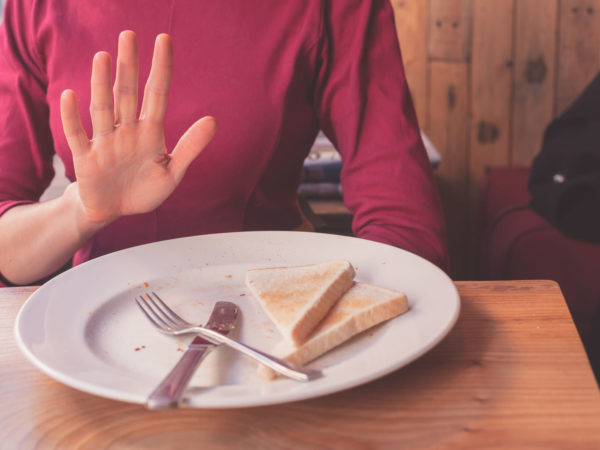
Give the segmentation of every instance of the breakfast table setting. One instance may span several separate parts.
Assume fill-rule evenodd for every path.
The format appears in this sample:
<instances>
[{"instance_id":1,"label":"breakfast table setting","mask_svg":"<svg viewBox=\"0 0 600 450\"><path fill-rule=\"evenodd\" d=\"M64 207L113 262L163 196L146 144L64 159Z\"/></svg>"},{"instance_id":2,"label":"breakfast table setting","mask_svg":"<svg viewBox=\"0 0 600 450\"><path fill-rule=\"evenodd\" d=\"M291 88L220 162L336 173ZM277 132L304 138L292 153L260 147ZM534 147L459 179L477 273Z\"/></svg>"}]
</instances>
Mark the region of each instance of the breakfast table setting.
<instances>
[{"instance_id":1,"label":"breakfast table setting","mask_svg":"<svg viewBox=\"0 0 600 450\"><path fill-rule=\"evenodd\" d=\"M0 449L27 448L317 448L600 448L600 390L559 285L550 280L452 281L444 272L418 256L396 248L351 237L299 232L244 232L189 237L143 245L92 260L68 270L40 286L0 287ZM356 280L404 292L409 303L406 311L353 336L305 365L289 364L276 358L266 362L282 336L244 281L249 270L268 267L301 266L336 259L351 261ZM192 352L200 349L184 382L162 391L178 395L165 404L152 396ZM268 363L281 375L273 380L262 379L257 368ZM172 332L188 327L182 335Z\"/></svg>"}]
</instances>

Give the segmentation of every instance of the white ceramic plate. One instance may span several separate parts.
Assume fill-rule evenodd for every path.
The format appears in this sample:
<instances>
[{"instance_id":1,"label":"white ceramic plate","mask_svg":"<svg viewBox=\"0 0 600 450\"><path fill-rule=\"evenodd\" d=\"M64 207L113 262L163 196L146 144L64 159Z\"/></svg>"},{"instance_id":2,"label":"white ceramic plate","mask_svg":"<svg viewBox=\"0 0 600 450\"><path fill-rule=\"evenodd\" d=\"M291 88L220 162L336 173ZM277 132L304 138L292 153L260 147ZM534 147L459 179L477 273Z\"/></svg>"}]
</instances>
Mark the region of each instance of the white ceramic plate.
<instances>
[{"instance_id":1,"label":"white ceramic plate","mask_svg":"<svg viewBox=\"0 0 600 450\"><path fill-rule=\"evenodd\" d=\"M200 366L185 394L183 404L190 407L223 408L257 406L307 399L351 388L370 381L403 367L432 348L450 331L458 316L460 301L455 285L442 271L422 258L390 246L350 237L300 232L246 232L208 235L164 241L128 249L98 258L71 269L42 286L24 304L17 317L15 331L19 346L28 359L46 374L69 386L92 394L123 401L144 404L147 396L175 364L189 339L168 337L158 333L140 312L133 299L143 291L154 290L183 317L192 322L205 323L215 301L226 300L237 302L242 312L242 322L236 338L267 352L281 337L244 285L245 272L249 268L308 264L337 259L347 259L355 266L358 280L405 292L411 305L408 312L358 336L315 361L312 366L323 370L325 376L311 382L302 383L282 378L270 382L259 378L253 361L222 346L212 352Z\"/></svg>"}]
</instances>

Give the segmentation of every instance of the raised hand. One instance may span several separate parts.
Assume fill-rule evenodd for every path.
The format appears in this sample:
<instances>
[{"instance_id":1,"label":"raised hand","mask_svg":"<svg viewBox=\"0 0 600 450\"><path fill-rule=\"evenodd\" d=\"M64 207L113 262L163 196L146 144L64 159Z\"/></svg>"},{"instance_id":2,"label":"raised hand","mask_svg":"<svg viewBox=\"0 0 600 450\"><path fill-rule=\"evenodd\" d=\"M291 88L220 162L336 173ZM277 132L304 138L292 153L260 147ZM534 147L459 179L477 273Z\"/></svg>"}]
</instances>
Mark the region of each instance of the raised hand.
<instances>
[{"instance_id":1,"label":"raised hand","mask_svg":"<svg viewBox=\"0 0 600 450\"><path fill-rule=\"evenodd\" d=\"M163 125L172 70L172 46L170 36L161 33L156 39L151 69L145 88L139 117L137 116L138 100L138 48L136 35L131 31L124 31L119 38L116 77L113 89L111 77L111 57L106 51L95 54L92 67L90 112L93 129L93 137L90 141L82 126L75 94L71 89L64 91L61 98L61 114L64 132L73 155L79 198L86 216L91 222L108 222L124 215L148 212L159 206L173 191L182 178L189 165L208 143L216 131L216 121L211 117L204 117L192 125L180 139L171 154L165 146Z\"/></svg>"}]
</instances>

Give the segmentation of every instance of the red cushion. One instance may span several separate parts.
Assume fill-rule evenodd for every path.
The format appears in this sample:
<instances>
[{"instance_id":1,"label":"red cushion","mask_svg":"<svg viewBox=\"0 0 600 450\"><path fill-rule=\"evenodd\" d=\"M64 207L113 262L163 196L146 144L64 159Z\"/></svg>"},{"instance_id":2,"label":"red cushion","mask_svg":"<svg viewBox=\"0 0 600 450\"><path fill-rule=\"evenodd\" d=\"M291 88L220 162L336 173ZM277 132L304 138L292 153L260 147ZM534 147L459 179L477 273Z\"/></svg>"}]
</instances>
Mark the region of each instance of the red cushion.
<instances>
[{"instance_id":1,"label":"red cushion","mask_svg":"<svg viewBox=\"0 0 600 450\"><path fill-rule=\"evenodd\" d=\"M558 281L597 374L600 374L600 245L572 239L561 234L548 222L529 207L530 198L527 188L529 168L491 168L486 177L482 206L483 237L480 249L478 275L479 279L496 280L525 279L548 279Z\"/></svg>"}]
</instances>

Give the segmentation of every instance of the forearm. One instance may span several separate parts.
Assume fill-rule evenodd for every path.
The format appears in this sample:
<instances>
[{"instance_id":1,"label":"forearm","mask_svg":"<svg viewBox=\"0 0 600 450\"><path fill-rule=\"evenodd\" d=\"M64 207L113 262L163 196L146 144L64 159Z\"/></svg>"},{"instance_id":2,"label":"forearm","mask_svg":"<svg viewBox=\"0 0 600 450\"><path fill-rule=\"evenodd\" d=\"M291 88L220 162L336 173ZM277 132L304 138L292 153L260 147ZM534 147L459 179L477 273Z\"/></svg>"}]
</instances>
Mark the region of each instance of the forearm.
<instances>
[{"instance_id":1,"label":"forearm","mask_svg":"<svg viewBox=\"0 0 600 450\"><path fill-rule=\"evenodd\" d=\"M86 217L79 201L76 183L72 183L62 196L46 202L16 206L3 214L0 218L0 273L9 281L16 284L30 284L51 274L62 267L84 243L106 224L90 222Z\"/></svg>"}]
</instances>

